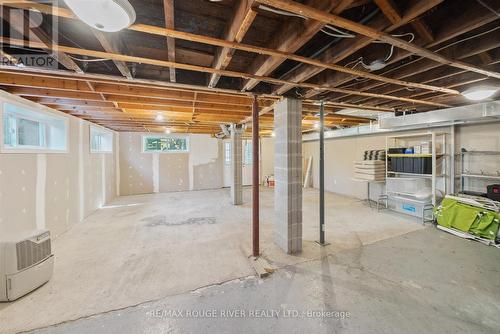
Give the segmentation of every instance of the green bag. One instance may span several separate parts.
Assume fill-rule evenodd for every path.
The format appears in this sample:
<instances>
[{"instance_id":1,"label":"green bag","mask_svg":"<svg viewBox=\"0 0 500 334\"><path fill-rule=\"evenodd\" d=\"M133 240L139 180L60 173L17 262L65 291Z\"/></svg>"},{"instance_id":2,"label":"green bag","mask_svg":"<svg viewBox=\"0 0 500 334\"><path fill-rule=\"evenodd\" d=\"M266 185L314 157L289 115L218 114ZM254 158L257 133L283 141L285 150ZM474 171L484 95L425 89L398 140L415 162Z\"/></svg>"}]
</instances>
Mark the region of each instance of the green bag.
<instances>
[{"instance_id":1,"label":"green bag","mask_svg":"<svg viewBox=\"0 0 500 334\"><path fill-rule=\"evenodd\" d=\"M498 232L500 219L500 214L496 213L492 211L462 203L454 199L445 197L440 205L435 211L435 215L437 219L437 223L442 226L449 228L453 228L457 230L469 233L486 239L495 240Z\"/></svg>"}]
</instances>

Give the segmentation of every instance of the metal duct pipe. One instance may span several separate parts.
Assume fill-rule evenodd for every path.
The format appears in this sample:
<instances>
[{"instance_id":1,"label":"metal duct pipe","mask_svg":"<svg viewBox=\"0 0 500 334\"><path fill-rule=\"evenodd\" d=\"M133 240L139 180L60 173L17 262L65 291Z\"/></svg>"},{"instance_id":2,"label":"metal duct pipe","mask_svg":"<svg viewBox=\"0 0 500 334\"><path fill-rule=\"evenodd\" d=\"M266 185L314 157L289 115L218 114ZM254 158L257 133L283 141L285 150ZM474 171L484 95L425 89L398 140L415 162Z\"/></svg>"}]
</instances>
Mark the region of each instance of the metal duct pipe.
<instances>
[{"instance_id":1,"label":"metal duct pipe","mask_svg":"<svg viewBox=\"0 0 500 334\"><path fill-rule=\"evenodd\" d=\"M225 124L219 124L223 134L227 137L230 137L230 133L228 129L228 126Z\"/></svg>"}]
</instances>

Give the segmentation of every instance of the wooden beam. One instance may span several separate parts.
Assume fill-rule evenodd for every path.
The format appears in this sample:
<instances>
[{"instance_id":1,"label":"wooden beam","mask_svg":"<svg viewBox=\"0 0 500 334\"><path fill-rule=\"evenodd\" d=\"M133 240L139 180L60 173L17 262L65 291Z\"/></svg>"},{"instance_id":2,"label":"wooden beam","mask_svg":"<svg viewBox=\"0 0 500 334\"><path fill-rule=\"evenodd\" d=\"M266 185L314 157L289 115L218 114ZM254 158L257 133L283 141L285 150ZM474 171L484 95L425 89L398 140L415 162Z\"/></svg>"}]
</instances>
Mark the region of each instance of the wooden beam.
<instances>
[{"instance_id":1,"label":"wooden beam","mask_svg":"<svg viewBox=\"0 0 500 334\"><path fill-rule=\"evenodd\" d=\"M312 19L360 34L376 40L379 40L386 43L405 50L416 55L433 60L442 64L478 73L487 76L500 79L500 73L486 70L463 62L447 58L417 45L383 32L358 23L332 14L326 13L290 0L255 0L261 3L302 15Z\"/></svg>"},{"instance_id":2,"label":"wooden beam","mask_svg":"<svg viewBox=\"0 0 500 334\"><path fill-rule=\"evenodd\" d=\"M176 38L213 45L221 46L250 52L289 59L315 66L321 67L321 69L329 69L375 80L386 82L386 78L377 75L332 64L305 57L298 56L292 53L272 49L253 46L246 44L217 39L215 38L182 32L169 29L138 24L132 26L128 29L164 36ZM441 88L437 87L422 86L417 83L412 83L400 81L393 83L415 88L429 89L430 90L441 91ZM228 71L225 71L215 69L207 72L222 75L227 75ZM267 80L258 79L263 76L252 75L248 74L243 78L248 79L254 79L263 81ZM290 83L291 86L298 86L294 83ZM35 9L44 9L39 6ZM187 64L178 64L182 66ZM178 66L176 68L183 68ZM24 1L30 3L30 1ZM449 91L447 93L453 93Z\"/></svg>"},{"instance_id":3,"label":"wooden beam","mask_svg":"<svg viewBox=\"0 0 500 334\"><path fill-rule=\"evenodd\" d=\"M86 82L90 81L97 86L104 85L108 91L110 88L113 93L118 90L122 95L137 95L136 90L146 90L163 94L168 98L171 96L176 99L176 95L169 95L170 93L175 94L182 94L182 96L192 96L194 91L201 93L208 99L218 101L231 101L238 104L243 102L234 102L237 98L246 101L250 100L250 94L235 90L216 88L209 88L204 86L174 83L162 81L146 79L139 79L135 78L130 80L120 76L87 73L81 74L77 74L68 71L29 67L20 67L6 66L0 64L0 71L3 85L12 86L37 87L46 88L63 89L64 85L52 80L55 78L69 82L74 86L78 82L83 83L84 90L90 90ZM259 101L263 103L268 103L276 101L279 97L267 94L259 94ZM45 85L47 79L50 83L50 87ZM97 88L101 91L104 92L102 88ZM75 90L68 88L67 90Z\"/></svg>"},{"instance_id":4,"label":"wooden beam","mask_svg":"<svg viewBox=\"0 0 500 334\"><path fill-rule=\"evenodd\" d=\"M500 42L495 33L491 33L482 36L479 40L474 39L466 42L457 44L453 46L440 51L444 54L452 56L457 59L465 59L496 48L500 46ZM411 78L414 80L413 76L442 66L438 63L424 58L420 58L404 64L404 65L389 69L384 72L384 75L400 79ZM377 82L366 82L364 83L345 86L347 88L364 91L385 86L380 84ZM335 75L331 77L331 80L341 81ZM356 102L364 101L367 99L357 97ZM377 90L376 93L381 93L384 91Z\"/></svg>"},{"instance_id":5,"label":"wooden beam","mask_svg":"<svg viewBox=\"0 0 500 334\"><path fill-rule=\"evenodd\" d=\"M163 0L164 13L165 23L165 27L169 29L174 29L174 0ZM171 62L176 62L175 39L171 37L167 37L167 41L168 59ZM175 68L170 68L170 82L176 82L176 75Z\"/></svg>"},{"instance_id":6,"label":"wooden beam","mask_svg":"<svg viewBox=\"0 0 500 334\"><path fill-rule=\"evenodd\" d=\"M357 36L356 38L344 40L327 49L321 57L321 61L333 64L339 63L351 55L370 44L374 40L365 36ZM391 32L426 12L444 0L431 0L429 1L417 1L412 7L408 8L404 15L402 20L397 24L391 25L387 23L387 19L382 15L377 16L369 22L370 27L388 32ZM295 82L300 82L305 81L324 71L324 69L310 66L302 66L287 75L283 78ZM284 85L275 91L276 94L283 94L293 87L293 85L288 86Z\"/></svg>"},{"instance_id":7,"label":"wooden beam","mask_svg":"<svg viewBox=\"0 0 500 334\"><path fill-rule=\"evenodd\" d=\"M182 64L166 61L140 57L130 56L114 53L104 52L70 47L58 45L51 45L63 52L99 58L102 58L153 65L163 67L172 67L205 73L215 73L227 76L239 78L258 79L258 80L278 84L291 84L291 82L275 78L259 76L239 72L224 70L220 70L193 65ZM376 97L388 99L395 99L395 97L354 91L339 88L335 88L325 85L319 85L307 83L295 84L299 87L324 90L347 94ZM1 37L0 41L7 44L14 45L21 45L38 48L43 47L42 43L36 42L27 42L22 40L12 39ZM407 102L421 104L425 104L437 106L447 106L442 104L435 104L429 101L424 102L416 100L400 100ZM445 91L455 95L459 93L455 91L446 89ZM444 91L440 87L439 91Z\"/></svg>"},{"instance_id":8,"label":"wooden beam","mask_svg":"<svg viewBox=\"0 0 500 334\"><path fill-rule=\"evenodd\" d=\"M105 51L111 53L121 53L123 48L120 44L117 35L112 35L93 28L91 28L94 35L98 40L102 46ZM113 62L118 69L121 74L128 79L132 79L132 74L124 61L113 59Z\"/></svg>"},{"instance_id":9,"label":"wooden beam","mask_svg":"<svg viewBox=\"0 0 500 334\"><path fill-rule=\"evenodd\" d=\"M489 51L485 51L478 54L478 55L484 65L486 65L492 62L493 60L493 59L489 53L487 52Z\"/></svg>"},{"instance_id":10,"label":"wooden beam","mask_svg":"<svg viewBox=\"0 0 500 334\"><path fill-rule=\"evenodd\" d=\"M452 19L438 31L434 34L435 36L434 41L425 45L426 48L434 47L462 34L469 32L491 22L496 19L495 15L479 6L473 8L462 15ZM466 58L465 54L462 49L471 48L470 46L464 47L471 44L468 42L458 44L439 52L445 56L456 59L462 59ZM334 73L325 80L316 83L327 83L336 82L335 86L340 86L354 79L354 77L338 73ZM391 64L396 63L412 55L411 53L400 49L396 49L394 55L388 63ZM428 63L438 66L442 65L428 59L416 60L412 60L395 69L399 72L405 72L409 66L417 61ZM381 84L368 81L363 84L368 87L364 90L375 87L382 86ZM495 34L491 33L485 37L483 35L476 43L481 44ZM389 75L393 69L384 70L381 75L386 76L403 78L406 76L395 76ZM304 95L309 98L317 94L315 91L311 90ZM456 56L457 52L463 56L461 57Z\"/></svg>"},{"instance_id":11,"label":"wooden beam","mask_svg":"<svg viewBox=\"0 0 500 334\"><path fill-rule=\"evenodd\" d=\"M410 23L418 35L422 38L426 45L432 42L433 42L435 38L433 33L429 27L425 22L424 18L417 18Z\"/></svg>"},{"instance_id":12,"label":"wooden beam","mask_svg":"<svg viewBox=\"0 0 500 334\"><path fill-rule=\"evenodd\" d=\"M238 0L232 19L225 33L224 39L233 42L241 42L246 33L250 27L257 14L252 8L254 1L252 0ZM213 66L217 69L225 69L229 64L234 53L234 49L227 47L223 47L218 49L215 57ZM212 74L209 83L208 87L215 87L220 79L220 75L216 74Z\"/></svg>"},{"instance_id":13,"label":"wooden beam","mask_svg":"<svg viewBox=\"0 0 500 334\"><path fill-rule=\"evenodd\" d=\"M396 5L392 0L374 0L374 1L379 8L380 8L383 13L389 20L392 24L396 24L400 22L402 18Z\"/></svg>"},{"instance_id":14,"label":"wooden beam","mask_svg":"<svg viewBox=\"0 0 500 334\"><path fill-rule=\"evenodd\" d=\"M274 37L268 47L290 53L294 53L320 31L324 25L320 22L312 20L287 19ZM256 58L250 67L250 72L259 75L268 75L281 64L286 60L286 58L261 55ZM336 14L339 14L347 8L352 2L352 0L310 0L306 3L312 7ZM259 82L255 80L249 80L243 86L242 90L252 90Z\"/></svg>"}]
</instances>

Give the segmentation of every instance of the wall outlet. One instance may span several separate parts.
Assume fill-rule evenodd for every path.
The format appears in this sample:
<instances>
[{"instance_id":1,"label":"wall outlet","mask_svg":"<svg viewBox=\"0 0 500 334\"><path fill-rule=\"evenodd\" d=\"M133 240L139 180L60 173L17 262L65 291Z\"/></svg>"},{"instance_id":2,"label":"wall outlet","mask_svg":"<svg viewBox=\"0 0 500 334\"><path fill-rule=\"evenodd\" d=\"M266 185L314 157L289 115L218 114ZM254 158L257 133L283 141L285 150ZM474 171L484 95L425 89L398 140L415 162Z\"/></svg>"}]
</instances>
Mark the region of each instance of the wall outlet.
<instances>
[{"instance_id":1,"label":"wall outlet","mask_svg":"<svg viewBox=\"0 0 500 334\"><path fill-rule=\"evenodd\" d=\"M336 185L337 184L337 180L335 178L334 180L334 185Z\"/></svg>"}]
</instances>

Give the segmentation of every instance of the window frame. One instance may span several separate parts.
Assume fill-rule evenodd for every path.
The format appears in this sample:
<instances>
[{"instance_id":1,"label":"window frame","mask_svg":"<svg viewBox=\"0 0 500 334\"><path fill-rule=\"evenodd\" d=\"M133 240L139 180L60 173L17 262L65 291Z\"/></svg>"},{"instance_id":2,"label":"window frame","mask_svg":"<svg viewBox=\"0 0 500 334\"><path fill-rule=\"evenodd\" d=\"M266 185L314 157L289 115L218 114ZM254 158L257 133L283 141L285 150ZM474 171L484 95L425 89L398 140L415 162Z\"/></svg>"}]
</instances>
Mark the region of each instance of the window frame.
<instances>
[{"instance_id":1,"label":"window frame","mask_svg":"<svg viewBox=\"0 0 500 334\"><path fill-rule=\"evenodd\" d=\"M185 154L190 152L190 140L189 136L177 135L164 135L160 134L156 135L152 134L147 134L149 135L142 135L142 153L151 153L172 154ZM154 151L146 150L146 139L149 138L164 138L185 139L186 141L186 150L168 151L169 150L163 151Z\"/></svg>"},{"instance_id":2,"label":"window frame","mask_svg":"<svg viewBox=\"0 0 500 334\"><path fill-rule=\"evenodd\" d=\"M90 153L93 154L112 154L114 151L114 138L113 133L111 130L92 124L89 127L89 145ZM93 135L97 133L98 134L100 134L109 135L111 144L110 145L110 150L104 150L101 148L97 149L97 150L92 147L93 141Z\"/></svg>"},{"instance_id":3,"label":"window frame","mask_svg":"<svg viewBox=\"0 0 500 334\"><path fill-rule=\"evenodd\" d=\"M226 166L227 166L231 165L232 157L232 143L229 141L225 141L224 144L224 162ZM229 148L229 149L226 148L230 147Z\"/></svg>"},{"instance_id":4,"label":"window frame","mask_svg":"<svg viewBox=\"0 0 500 334\"><path fill-rule=\"evenodd\" d=\"M244 140L243 151L243 164L244 166L248 166L253 164L253 150L252 141L250 140ZM250 161L247 161L247 150L249 150L250 154Z\"/></svg>"},{"instance_id":5,"label":"window frame","mask_svg":"<svg viewBox=\"0 0 500 334\"><path fill-rule=\"evenodd\" d=\"M5 98L4 96L0 96L0 153L38 154L64 154L69 153L70 141L69 131L70 131L69 117L65 115L40 105L32 105L9 98ZM25 111L29 111L31 113L41 115L41 117L23 115L15 119L23 119L41 124L45 133L43 137L44 146L22 145L10 146L5 144L4 117L6 112L4 107L8 104ZM61 149L47 147L49 139L50 125L48 126L48 122L40 121L43 116L57 120L62 121L64 126L65 148ZM17 142L19 140L17 136L16 138Z\"/></svg>"}]
</instances>

